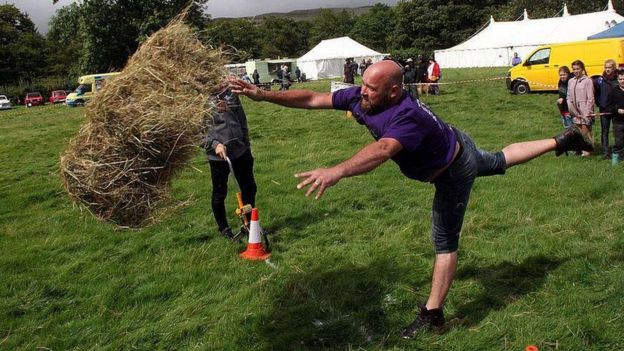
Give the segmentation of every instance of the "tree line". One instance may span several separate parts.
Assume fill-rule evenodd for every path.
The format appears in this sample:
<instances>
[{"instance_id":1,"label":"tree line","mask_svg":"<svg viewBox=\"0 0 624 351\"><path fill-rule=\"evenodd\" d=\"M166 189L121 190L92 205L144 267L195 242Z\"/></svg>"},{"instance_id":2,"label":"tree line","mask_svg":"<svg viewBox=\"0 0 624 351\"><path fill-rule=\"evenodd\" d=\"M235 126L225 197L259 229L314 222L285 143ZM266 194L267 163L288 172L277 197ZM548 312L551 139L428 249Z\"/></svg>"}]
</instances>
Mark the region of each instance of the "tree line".
<instances>
[{"instance_id":1,"label":"tree line","mask_svg":"<svg viewBox=\"0 0 624 351\"><path fill-rule=\"evenodd\" d=\"M448 48L461 42L488 23L491 14L498 21L516 21L526 7L532 18L556 16L563 6L563 1L547 0L537 2L530 0L471 0L460 2L441 0L403 0L393 7L377 3L362 15L355 15L347 10L337 11L322 8L317 15L306 21L296 21L284 16L269 16L258 20L244 19L212 19L201 10L208 0L196 0L188 13L189 24L198 29L203 40L212 45L224 47L230 51L234 62L242 62L252 58L299 57L324 39L347 36L375 50L404 58L421 54L430 55L435 49ZM74 81L78 75L119 70L144 39L166 24L188 4L188 0L150 0L136 1L114 0L84 0L58 9L49 24L49 32L44 36L38 33L31 19L12 5L0 5L0 86L17 84L47 77L66 77ZM599 11L605 7L606 0L566 0L571 14ZM620 14L624 8L624 1L618 0L614 5Z\"/></svg>"}]
</instances>

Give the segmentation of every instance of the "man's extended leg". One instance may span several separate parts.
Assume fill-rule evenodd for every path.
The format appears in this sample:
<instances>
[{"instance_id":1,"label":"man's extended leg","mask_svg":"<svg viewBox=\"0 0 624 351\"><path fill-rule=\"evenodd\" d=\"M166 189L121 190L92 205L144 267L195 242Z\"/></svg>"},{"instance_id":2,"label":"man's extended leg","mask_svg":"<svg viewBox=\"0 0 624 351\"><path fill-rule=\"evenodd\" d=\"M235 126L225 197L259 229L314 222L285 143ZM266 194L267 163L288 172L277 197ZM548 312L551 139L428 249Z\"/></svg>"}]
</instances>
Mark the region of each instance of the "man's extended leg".
<instances>
[{"instance_id":1,"label":"man's extended leg","mask_svg":"<svg viewBox=\"0 0 624 351\"><path fill-rule=\"evenodd\" d=\"M572 125L562 133L554 138L539 140L516 143L509 145L502 150L505 157L507 168L527 162L548 152L555 150L557 156L566 151L593 151L593 144L590 140L576 125Z\"/></svg>"},{"instance_id":2,"label":"man's extended leg","mask_svg":"<svg viewBox=\"0 0 624 351\"><path fill-rule=\"evenodd\" d=\"M554 138L540 140L516 143L509 145L502 150L505 157L507 168L527 162L546 153L554 150L558 146Z\"/></svg>"}]
</instances>

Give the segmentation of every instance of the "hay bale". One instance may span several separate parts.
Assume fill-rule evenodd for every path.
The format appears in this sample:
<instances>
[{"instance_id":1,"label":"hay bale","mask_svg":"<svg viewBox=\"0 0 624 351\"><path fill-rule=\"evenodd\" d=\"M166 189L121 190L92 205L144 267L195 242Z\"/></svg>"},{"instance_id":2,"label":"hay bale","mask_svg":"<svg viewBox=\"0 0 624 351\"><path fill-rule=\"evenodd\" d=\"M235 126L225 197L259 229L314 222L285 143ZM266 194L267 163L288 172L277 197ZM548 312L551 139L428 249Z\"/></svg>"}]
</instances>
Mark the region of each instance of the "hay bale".
<instances>
[{"instance_id":1,"label":"hay bale","mask_svg":"<svg viewBox=\"0 0 624 351\"><path fill-rule=\"evenodd\" d=\"M187 164L197 149L205 122L205 116L210 115L212 106L209 102L210 93L225 77L223 52L204 46L198 39L195 32L178 18L166 27L153 34L130 59L121 74L107 80L105 85L86 108L87 121L61 157L61 179L66 190L74 201L83 204L99 219L113 222L121 226L136 227L150 223L153 219L153 211L166 203L170 182L175 173Z\"/></svg>"}]
</instances>

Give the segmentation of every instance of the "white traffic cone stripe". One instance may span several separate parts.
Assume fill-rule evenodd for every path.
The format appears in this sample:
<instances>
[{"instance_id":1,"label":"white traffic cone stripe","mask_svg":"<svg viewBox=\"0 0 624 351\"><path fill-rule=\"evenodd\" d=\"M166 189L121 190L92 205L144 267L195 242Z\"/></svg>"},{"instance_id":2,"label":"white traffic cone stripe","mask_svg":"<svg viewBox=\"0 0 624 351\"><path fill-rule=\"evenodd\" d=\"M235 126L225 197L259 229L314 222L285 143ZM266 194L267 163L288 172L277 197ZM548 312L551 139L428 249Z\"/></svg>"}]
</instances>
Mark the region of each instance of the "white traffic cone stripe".
<instances>
[{"instance_id":1,"label":"white traffic cone stripe","mask_svg":"<svg viewBox=\"0 0 624 351\"><path fill-rule=\"evenodd\" d=\"M249 238L248 243L252 244L257 243L261 243L261 232L262 230L259 221L251 221L250 226Z\"/></svg>"}]
</instances>

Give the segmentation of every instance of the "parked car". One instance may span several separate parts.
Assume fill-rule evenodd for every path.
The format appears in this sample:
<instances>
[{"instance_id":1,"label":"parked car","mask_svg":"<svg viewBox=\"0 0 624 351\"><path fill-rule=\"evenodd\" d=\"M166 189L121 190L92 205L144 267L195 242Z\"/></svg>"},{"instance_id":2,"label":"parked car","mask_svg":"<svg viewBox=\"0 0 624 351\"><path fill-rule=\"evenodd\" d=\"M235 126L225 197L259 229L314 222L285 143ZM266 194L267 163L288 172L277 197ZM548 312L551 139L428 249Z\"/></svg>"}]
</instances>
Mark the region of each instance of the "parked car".
<instances>
[{"instance_id":1,"label":"parked car","mask_svg":"<svg viewBox=\"0 0 624 351\"><path fill-rule=\"evenodd\" d=\"M42 96L39 92L36 92L32 93L27 93L23 103L27 106L31 106L42 105L44 104L44 100Z\"/></svg>"},{"instance_id":2,"label":"parked car","mask_svg":"<svg viewBox=\"0 0 624 351\"><path fill-rule=\"evenodd\" d=\"M0 110L12 109L12 106L8 98L4 95L0 95Z\"/></svg>"},{"instance_id":3,"label":"parked car","mask_svg":"<svg viewBox=\"0 0 624 351\"><path fill-rule=\"evenodd\" d=\"M67 94L66 93L64 90L54 90L56 91L52 91L50 96L49 98L49 102L54 103L64 103L66 99Z\"/></svg>"}]
</instances>

